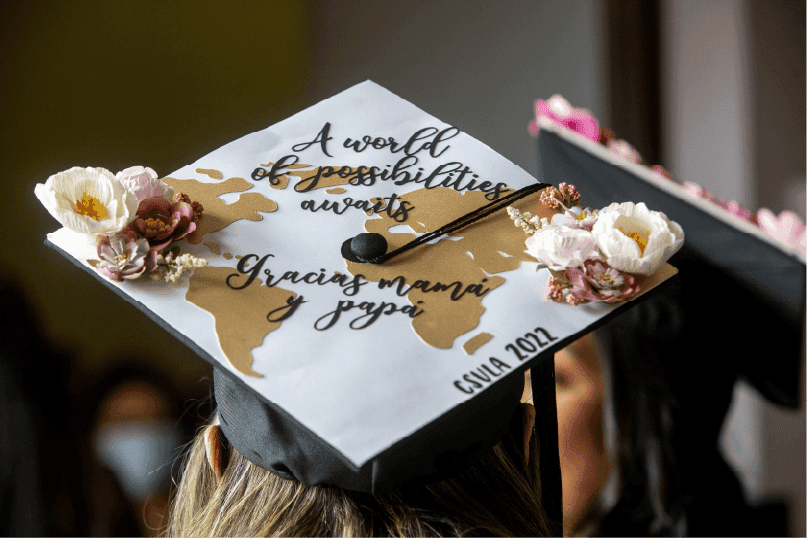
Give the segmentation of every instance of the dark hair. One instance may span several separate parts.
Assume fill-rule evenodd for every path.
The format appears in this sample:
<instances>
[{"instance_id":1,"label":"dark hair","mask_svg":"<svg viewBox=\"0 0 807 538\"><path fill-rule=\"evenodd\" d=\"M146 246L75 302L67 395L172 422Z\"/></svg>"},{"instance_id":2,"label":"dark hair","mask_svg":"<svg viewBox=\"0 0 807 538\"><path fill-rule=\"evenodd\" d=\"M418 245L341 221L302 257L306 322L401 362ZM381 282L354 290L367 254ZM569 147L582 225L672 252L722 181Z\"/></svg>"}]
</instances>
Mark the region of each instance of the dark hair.
<instances>
[{"instance_id":1,"label":"dark hair","mask_svg":"<svg viewBox=\"0 0 807 538\"><path fill-rule=\"evenodd\" d=\"M608 504L595 508L587 517L587 530L597 535L743 535L749 532L748 507L738 479L719 451L718 443L721 427L731 401L735 381L739 376L734 354L720 352L726 334L710 334L724 305L708 305L708 298L687 297L679 282L673 282L660 292L604 326L596 334L608 366L610 410L605 418L613 427L611 452L615 484Z\"/></svg>"}]
</instances>

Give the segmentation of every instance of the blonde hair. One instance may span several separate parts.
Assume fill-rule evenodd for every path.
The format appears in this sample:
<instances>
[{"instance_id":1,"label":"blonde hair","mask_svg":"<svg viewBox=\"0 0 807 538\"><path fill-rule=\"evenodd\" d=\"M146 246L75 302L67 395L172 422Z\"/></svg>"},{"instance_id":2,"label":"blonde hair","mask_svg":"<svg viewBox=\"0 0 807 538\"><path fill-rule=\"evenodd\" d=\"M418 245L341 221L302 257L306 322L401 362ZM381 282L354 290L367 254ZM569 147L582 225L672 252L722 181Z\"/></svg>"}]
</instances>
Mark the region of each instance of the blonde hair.
<instances>
[{"instance_id":1,"label":"blonde hair","mask_svg":"<svg viewBox=\"0 0 807 538\"><path fill-rule=\"evenodd\" d=\"M451 478L402 486L389 493L374 495L324 486L307 486L296 481L283 479L253 464L232 447L221 480L217 479L207 460L202 433L198 434L186 456L182 477L170 510L165 536L459 536L468 535L547 536L551 534L541 499L536 436L532 435L528 458L524 456L522 423L517 413L508 434L490 450L468 462L465 468Z\"/></svg>"}]
</instances>

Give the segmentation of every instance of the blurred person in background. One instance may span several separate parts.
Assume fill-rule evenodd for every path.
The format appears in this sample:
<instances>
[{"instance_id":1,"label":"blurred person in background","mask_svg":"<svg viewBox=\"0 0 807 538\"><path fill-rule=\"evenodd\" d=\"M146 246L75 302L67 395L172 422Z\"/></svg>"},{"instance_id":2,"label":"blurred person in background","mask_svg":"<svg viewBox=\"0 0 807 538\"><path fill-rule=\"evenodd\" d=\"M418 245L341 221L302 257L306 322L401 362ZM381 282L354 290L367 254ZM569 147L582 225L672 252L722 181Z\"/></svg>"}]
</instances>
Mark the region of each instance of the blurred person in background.
<instances>
[{"instance_id":1,"label":"blurred person in background","mask_svg":"<svg viewBox=\"0 0 807 538\"><path fill-rule=\"evenodd\" d=\"M94 386L92 399L97 403L92 429L93 451L103 464L112 471L122 487L124 495L139 516L140 532L144 535L157 536L165 523L175 457L182 444L191 438L174 402L182 400L167 378L131 360L124 360L104 374Z\"/></svg>"},{"instance_id":2,"label":"blurred person in background","mask_svg":"<svg viewBox=\"0 0 807 538\"><path fill-rule=\"evenodd\" d=\"M0 339L0 536L138 535L141 531L113 473L103 465L89 448L89 414L85 404L67 390L73 364L70 355L51 346L15 280L3 274L0 280L0 323L3 329Z\"/></svg>"},{"instance_id":3,"label":"blurred person in background","mask_svg":"<svg viewBox=\"0 0 807 538\"><path fill-rule=\"evenodd\" d=\"M786 535L788 511L783 503L775 502L751 506L738 479L720 451L718 442L722 424L731 403L733 384L740 374L736 353L730 352L742 342L731 343L703 335L706 320L727 305L700 305L699 309L686 308L692 300L680 285L673 285L555 355L560 454L563 485L564 535L624 536L707 535L713 536Z\"/></svg>"}]
</instances>

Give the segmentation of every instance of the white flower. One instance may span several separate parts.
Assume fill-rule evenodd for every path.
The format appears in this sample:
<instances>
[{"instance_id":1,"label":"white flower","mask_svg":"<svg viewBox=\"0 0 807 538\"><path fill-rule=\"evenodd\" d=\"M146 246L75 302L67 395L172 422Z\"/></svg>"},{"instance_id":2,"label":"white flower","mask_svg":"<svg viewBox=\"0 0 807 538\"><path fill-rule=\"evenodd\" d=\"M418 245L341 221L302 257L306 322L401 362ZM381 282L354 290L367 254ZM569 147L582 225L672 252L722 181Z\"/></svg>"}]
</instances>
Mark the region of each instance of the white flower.
<instances>
[{"instance_id":1,"label":"white flower","mask_svg":"<svg viewBox=\"0 0 807 538\"><path fill-rule=\"evenodd\" d=\"M537 259L543 265L554 270L562 270L568 267L581 267L586 259L600 259L600 254L596 238L589 232L584 230L565 227L548 226L538 230L524 241L527 247L526 252Z\"/></svg>"},{"instance_id":2,"label":"white flower","mask_svg":"<svg viewBox=\"0 0 807 538\"><path fill-rule=\"evenodd\" d=\"M138 203L134 195L125 189L108 170L101 168L87 168L75 167L49 177L45 184L36 184L35 195L51 214L57 220L64 226L76 232L88 234L115 233L125 227L135 216Z\"/></svg>"},{"instance_id":3,"label":"white flower","mask_svg":"<svg viewBox=\"0 0 807 538\"><path fill-rule=\"evenodd\" d=\"M678 224L668 219L664 213L649 210L644 203L625 202L620 204L615 203L601 210L592 230L602 252L607 258L607 263L618 270L634 274L651 275L676 252L680 249L684 241L684 232Z\"/></svg>"},{"instance_id":4,"label":"white flower","mask_svg":"<svg viewBox=\"0 0 807 538\"><path fill-rule=\"evenodd\" d=\"M159 179L157 173L151 168L139 166L134 166L121 171L116 174L116 178L121 184L125 188L134 194L138 202L150 198L160 196L172 201L173 195L173 188L167 185Z\"/></svg>"},{"instance_id":5,"label":"white flower","mask_svg":"<svg viewBox=\"0 0 807 538\"><path fill-rule=\"evenodd\" d=\"M551 224L557 226L563 226L571 228L579 228L590 232L598 216L598 211L587 207L575 206L566 210L562 213L556 213L551 220Z\"/></svg>"}]
</instances>

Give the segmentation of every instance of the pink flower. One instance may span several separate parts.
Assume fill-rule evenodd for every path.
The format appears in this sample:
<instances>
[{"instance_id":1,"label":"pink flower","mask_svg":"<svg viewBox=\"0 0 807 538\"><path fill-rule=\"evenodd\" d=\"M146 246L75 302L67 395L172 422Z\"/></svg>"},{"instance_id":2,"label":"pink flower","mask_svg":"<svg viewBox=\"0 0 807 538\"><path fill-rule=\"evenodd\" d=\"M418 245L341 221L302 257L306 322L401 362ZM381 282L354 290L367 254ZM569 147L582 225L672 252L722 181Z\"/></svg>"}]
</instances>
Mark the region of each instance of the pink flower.
<instances>
[{"instance_id":1,"label":"pink flower","mask_svg":"<svg viewBox=\"0 0 807 538\"><path fill-rule=\"evenodd\" d=\"M99 235L97 239L97 251L100 261L96 266L96 270L106 277L116 281L136 279L144 273L153 271L157 265L157 251L150 248L146 238L138 239L136 234L131 231L125 231L114 235Z\"/></svg>"},{"instance_id":2,"label":"pink flower","mask_svg":"<svg viewBox=\"0 0 807 538\"><path fill-rule=\"evenodd\" d=\"M640 290L632 275L620 271L599 260L589 259L584 262L582 268L569 267L565 271L565 276L571 287L565 297L566 302L573 304L581 302L602 302L613 303L627 300L636 296Z\"/></svg>"},{"instance_id":3,"label":"pink flower","mask_svg":"<svg viewBox=\"0 0 807 538\"><path fill-rule=\"evenodd\" d=\"M672 175L665 168L660 165L654 165L652 166L651 167L651 171L655 173L655 174L665 178L666 179L672 179Z\"/></svg>"},{"instance_id":4,"label":"pink flower","mask_svg":"<svg viewBox=\"0 0 807 538\"><path fill-rule=\"evenodd\" d=\"M124 230L133 231L146 238L153 249L160 251L173 241L181 239L196 229L196 215L190 203L181 201L171 202L162 197L154 197L141 201L137 210L137 218Z\"/></svg>"},{"instance_id":5,"label":"pink flower","mask_svg":"<svg viewBox=\"0 0 807 538\"><path fill-rule=\"evenodd\" d=\"M697 184L689 182L684 182L682 186L685 192L694 197L699 198L705 199L710 201L714 201L716 200L714 196L711 192Z\"/></svg>"},{"instance_id":6,"label":"pink flower","mask_svg":"<svg viewBox=\"0 0 807 538\"><path fill-rule=\"evenodd\" d=\"M556 95L547 100L536 100L534 105L536 118L530 123L529 130L534 135L539 132L539 118L546 118L555 123L561 125L586 137L596 142L600 136L600 130L597 122L591 113L584 109L573 108L561 95Z\"/></svg>"},{"instance_id":7,"label":"pink flower","mask_svg":"<svg viewBox=\"0 0 807 538\"><path fill-rule=\"evenodd\" d=\"M730 213L736 216L752 223L756 223L756 216L749 210L741 206L735 201L728 201L730 202L720 203L721 207L722 207Z\"/></svg>"},{"instance_id":8,"label":"pink flower","mask_svg":"<svg viewBox=\"0 0 807 538\"><path fill-rule=\"evenodd\" d=\"M771 211L765 208L761 208L757 215L757 220L760 227L767 232L778 239L790 245L794 248L804 253L807 252L805 246L805 242L807 227L796 214L790 211L783 211L778 217Z\"/></svg>"},{"instance_id":9,"label":"pink flower","mask_svg":"<svg viewBox=\"0 0 807 538\"><path fill-rule=\"evenodd\" d=\"M121 171L116 174L116 178L122 186L130 192L135 195L138 203L146 199L156 197L162 197L170 200L173 195L173 189L159 179L156 172L151 168L139 166L134 166Z\"/></svg>"},{"instance_id":10,"label":"pink flower","mask_svg":"<svg viewBox=\"0 0 807 538\"><path fill-rule=\"evenodd\" d=\"M686 181L683 185L684 191L693 196L707 200L717 205L729 213L752 223L756 223L757 218L751 211L741 206L735 201L724 202L716 198L711 192L697 184Z\"/></svg>"},{"instance_id":11,"label":"pink flower","mask_svg":"<svg viewBox=\"0 0 807 538\"><path fill-rule=\"evenodd\" d=\"M607 147L613 151L621 155L630 161L636 163L640 163L642 159L637 150L625 140L613 140L608 143Z\"/></svg>"},{"instance_id":12,"label":"pink flower","mask_svg":"<svg viewBox=\"0 0 807 538\"><path fill-rule=\"evenodd\" d=\"M203 207L201 203L197 201L192 201L188 195L184 193L178 193L174 198L174 202L185 202L190 204L195 214L193 221L196 222L198 218L202 216L203 212Z\"/></svg>"}]
</instances>

